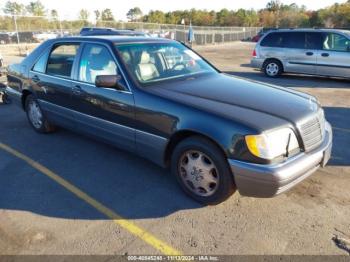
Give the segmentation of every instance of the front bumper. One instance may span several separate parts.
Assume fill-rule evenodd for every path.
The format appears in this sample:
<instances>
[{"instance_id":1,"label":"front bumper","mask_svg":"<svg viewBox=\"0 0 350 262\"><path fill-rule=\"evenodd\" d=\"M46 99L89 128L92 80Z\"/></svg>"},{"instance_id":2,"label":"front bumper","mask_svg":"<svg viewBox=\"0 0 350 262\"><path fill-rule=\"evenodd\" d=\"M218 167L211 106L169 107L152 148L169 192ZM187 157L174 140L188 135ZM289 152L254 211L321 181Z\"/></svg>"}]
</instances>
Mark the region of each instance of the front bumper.
<instances>
[{"instance_id":1,"label":"front bumper","mask_svg":"<svg viewBox=\"0 0 350 262\"><path fill-rule=\"evenodd\" d=\"M289 159L282 163L269 165L255 164L229 159L229 163L231 167L236 185L241 195L255 197L273 197L288 190L312 174L320 167L324 167L330 158L332 147L332 129L329 123L326 121L326 135L322 144L316 149L308 153L301 153Z\"/></svg>"}]
</instances>

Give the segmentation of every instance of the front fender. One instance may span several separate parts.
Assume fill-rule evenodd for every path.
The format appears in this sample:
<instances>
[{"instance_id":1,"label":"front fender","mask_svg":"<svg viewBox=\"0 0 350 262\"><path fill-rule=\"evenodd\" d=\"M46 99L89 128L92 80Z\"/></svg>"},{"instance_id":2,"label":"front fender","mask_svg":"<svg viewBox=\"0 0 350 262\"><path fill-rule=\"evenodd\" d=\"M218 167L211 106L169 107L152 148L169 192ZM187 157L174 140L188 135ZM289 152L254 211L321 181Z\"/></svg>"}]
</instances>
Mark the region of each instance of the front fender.
<instances>
[{"instance_id":1,"label":"front fender","mask_svg":"<svg viewBox=\"0 0 350 262\"><path fill-rule=\"evenodd\" d=\"M176 132L171 135L176 135L176 133L185 131L190 132L196 133L204 136L210 139L218 145L222 150L225 154L227 158L239 158L239 156L245 148L244 137L247 134L254 132L253 130L246 126L242 124L220 117L208 113L204 114L198 114L194 117L185 117L179 121Z\"/></svg>"}]
</instances>

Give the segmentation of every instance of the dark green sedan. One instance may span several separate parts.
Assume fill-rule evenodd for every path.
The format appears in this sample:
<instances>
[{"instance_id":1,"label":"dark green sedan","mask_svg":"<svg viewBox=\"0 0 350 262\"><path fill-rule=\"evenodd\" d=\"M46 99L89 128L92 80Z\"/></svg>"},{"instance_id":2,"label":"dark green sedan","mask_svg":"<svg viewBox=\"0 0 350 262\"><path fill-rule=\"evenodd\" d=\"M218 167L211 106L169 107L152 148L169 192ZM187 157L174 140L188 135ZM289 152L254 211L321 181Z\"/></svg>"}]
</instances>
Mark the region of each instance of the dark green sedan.
<instances>
[{"instance_id":1,"label":"dark green sedan","mask_svg":"<svg viewBox=\"0 0 350 262\"><path fill-rule=\"evenodd\" d=\"M240 79L222 73L202 57L181 43L167 39L121 36L92 36L55 39L44 42L19 64L9 66L7 94L24 109L33 128L40 133L50 133L60 126L97 138L105 142L135 153L171 170L184 191L197 201L206 204L217 204L228 198L237 188L241 195L256 197L272 197L287 190L313 173L317 168L325 166L330 157L332 142L332 128L325 119L323 110L314 97L289 89Z\"/></svg>"}]
</instances>

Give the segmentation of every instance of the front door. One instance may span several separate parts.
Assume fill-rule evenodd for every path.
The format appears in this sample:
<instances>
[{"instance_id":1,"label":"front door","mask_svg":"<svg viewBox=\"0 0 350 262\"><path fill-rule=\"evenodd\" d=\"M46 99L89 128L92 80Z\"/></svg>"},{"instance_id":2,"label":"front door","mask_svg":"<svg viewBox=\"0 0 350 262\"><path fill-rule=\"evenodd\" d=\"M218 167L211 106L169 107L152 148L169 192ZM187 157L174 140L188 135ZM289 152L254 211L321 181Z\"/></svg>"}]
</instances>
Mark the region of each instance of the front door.
<instances>
[{"instance_id":1,"label":"front door","mask_svg":"<svg viewBox=\"0 0 350 262\"><path fill-rule=\"evenodd\" d=\"M80 131L97 136L108 142L130 151L135 151L134 109L134 99L133 95L127 86L126 82L119 69L115 58L107 45L95 43L86 43L82 48L79 62L76 73L76 78L72 87L72 100L76 116L77 125ZM123 90L111 88L95 87L95 80L97 75L121 75L121 79L119 85L124 87Z\"/></svg>"},{"instance_id":2,"label":"front door","mask_svg":"<svg viewBox=\"0 0 350 262\"><path fill-rule=\"evenodd\" d=\"M319 53L317 60L317 74L322 75L330 76L349 77L350 75L350 40L346 37L342 35L335 33L323 33L322 49Z\"/></svg>"}]
</instances>

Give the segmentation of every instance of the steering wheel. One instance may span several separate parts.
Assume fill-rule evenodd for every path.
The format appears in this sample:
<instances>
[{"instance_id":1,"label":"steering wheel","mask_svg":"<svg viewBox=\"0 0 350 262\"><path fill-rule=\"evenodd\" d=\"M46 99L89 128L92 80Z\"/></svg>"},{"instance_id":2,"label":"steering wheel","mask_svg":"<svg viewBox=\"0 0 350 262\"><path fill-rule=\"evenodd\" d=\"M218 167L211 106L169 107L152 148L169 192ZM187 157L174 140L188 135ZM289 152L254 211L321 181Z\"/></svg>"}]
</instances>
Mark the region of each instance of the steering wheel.
<instances>
[{"instance_id":1,"label":"steering wheel","mask_svg":"<svg viewBox=\"0 0 350 262\"><path fill-rule=\"evenodd\" d=\"M178 71L185 69L186 67L186 65L181 62L178 62L173 65L171 69L174 70L180 70ZM179 69L178 68L178 67L183 67Z\"/></svg>"}]
</instances>

